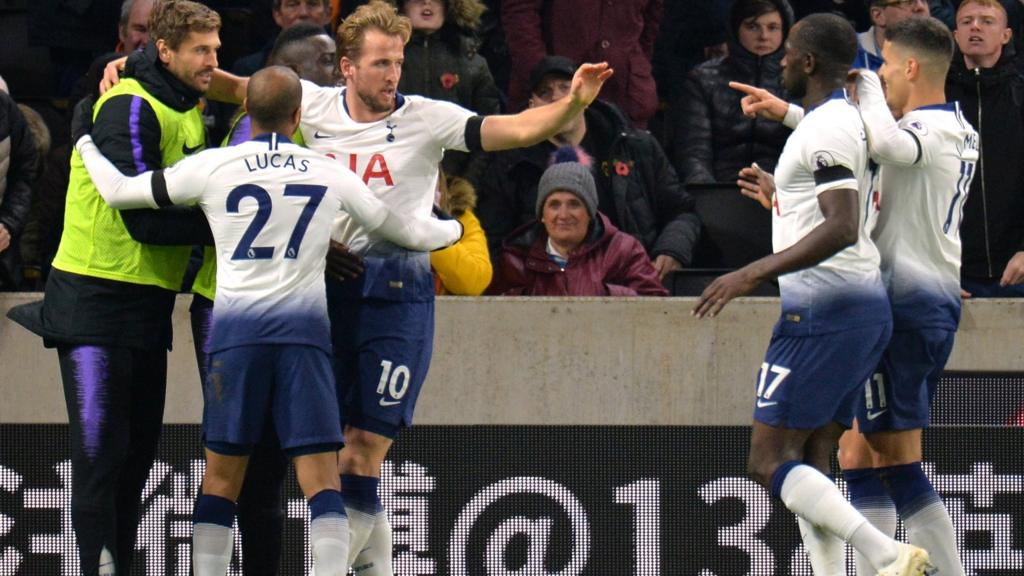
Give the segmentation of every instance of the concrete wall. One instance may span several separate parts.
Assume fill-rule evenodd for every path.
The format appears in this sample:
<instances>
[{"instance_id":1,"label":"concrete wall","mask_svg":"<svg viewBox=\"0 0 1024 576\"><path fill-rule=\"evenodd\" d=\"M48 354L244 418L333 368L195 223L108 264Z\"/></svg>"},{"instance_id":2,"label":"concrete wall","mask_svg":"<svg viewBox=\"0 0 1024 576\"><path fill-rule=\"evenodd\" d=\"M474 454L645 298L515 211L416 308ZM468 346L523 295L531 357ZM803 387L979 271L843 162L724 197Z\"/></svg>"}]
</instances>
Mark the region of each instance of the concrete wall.
<instances>
[{"instance_id":1,"label":"concrete wall","mask_svg":"<svg viewBox=\"0 0 1024 576\"><path fill-rule=\"evenodd\" d=\"M742 425L749 423L754 375L761 362L778 309L777 299L755 298L733 301L717 319L697 320L689 315L694 299L443 298L438 301L434 359L426 387L417 407L417 424ZM55 351L44 349L40 339L5 318L9 307L40 298L40 294L2 294L0 306L0 423L58 423L67 421ZM967 301L949 370L1024 371L1024 302L1009 300ZM187 313L189 296L182 296L175 310L175 347L169 358L169 379L165 422L194 423L201 418L201 398Z\"/></svg>"}]
</instances>

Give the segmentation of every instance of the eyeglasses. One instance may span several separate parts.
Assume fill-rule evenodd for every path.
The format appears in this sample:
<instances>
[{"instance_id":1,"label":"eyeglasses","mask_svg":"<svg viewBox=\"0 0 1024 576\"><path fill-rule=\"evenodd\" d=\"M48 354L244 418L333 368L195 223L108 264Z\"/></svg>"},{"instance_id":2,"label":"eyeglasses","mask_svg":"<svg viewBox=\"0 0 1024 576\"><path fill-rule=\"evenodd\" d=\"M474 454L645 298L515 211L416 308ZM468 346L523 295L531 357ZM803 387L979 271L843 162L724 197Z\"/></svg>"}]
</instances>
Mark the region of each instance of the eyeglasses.
<instances>
[{"instance_id":1,"label":"eyeglasses","mask_svg":"<svg viewBox=\"0 0 1024 576\"><path fill-rule=\"evenodd\" d=\"M882 3L881 6L886 7L893 7L897 8L906 9L913 7L915 4L920 3L927 6L928 3L927 0L893 0L893 1Z\"/></svg>"}]
</instances>

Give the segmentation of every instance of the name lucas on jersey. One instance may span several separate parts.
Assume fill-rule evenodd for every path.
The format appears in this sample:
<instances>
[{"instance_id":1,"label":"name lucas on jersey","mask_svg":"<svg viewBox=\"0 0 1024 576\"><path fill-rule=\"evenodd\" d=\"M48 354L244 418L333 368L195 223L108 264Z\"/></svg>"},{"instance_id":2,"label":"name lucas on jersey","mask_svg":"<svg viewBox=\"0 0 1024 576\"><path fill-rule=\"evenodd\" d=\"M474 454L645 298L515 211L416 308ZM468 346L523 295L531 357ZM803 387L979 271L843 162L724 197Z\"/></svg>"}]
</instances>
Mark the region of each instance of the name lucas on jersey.
<instances>
[{"instance_id":1,"label":"name lucas on jersey","mask_svg":"<svg viewBox=\"0 0 1024 576\"><path fill-rule=\"evenodd\" d=\"M307 172L309 165L309 159L303 159L296 161L293 155L289 154L275 153L262 153L243 159L243 160L249 172L271 168L290 168L299 172Z\"/></svg>"},{"instance_id":2,"label":"name lucas on jersey","mask_svg":"<svg viewBox=\"0 0 1024 576\"><path fill-rule=\"evenodd\" d=\"M299 172L307 172L310 163L309 159L302 159L296 160L292 154L273 153L261 153L243 159L249 172L271 168L290 168ZM390 171L382 154L378 153L371 155L361 175L362 180L368 185L372 179L381 179L386 186L393 186L394 182ZM356 154L350 154L348 160L348 166L350 170L358 175L358 158ZM339 159L336 155L329 152L326 156L333 159Z\"/></svg>"}]
</instances>

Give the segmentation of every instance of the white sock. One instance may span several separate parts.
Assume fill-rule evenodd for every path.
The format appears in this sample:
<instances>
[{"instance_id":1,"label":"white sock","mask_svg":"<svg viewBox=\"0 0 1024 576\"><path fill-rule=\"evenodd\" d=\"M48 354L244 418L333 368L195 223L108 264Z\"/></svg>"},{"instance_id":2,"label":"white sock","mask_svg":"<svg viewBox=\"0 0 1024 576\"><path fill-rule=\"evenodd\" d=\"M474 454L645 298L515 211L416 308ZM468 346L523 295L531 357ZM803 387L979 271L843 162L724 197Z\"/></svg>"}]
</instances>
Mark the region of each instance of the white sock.
<instances>
[{"instance_id":1,"label":"white sock","mask_svg":"<svg viewBox=\"0 0 1024 576\"><path fill-rule=\"evenodd\" d=\"M352 567L353 573L357 576L394 576L392 564L393 558L393 541L391 527L386 512L382 511L374 515L374 525L365 544L357 555Z\"/></svg>"},{"instance_id":2,"label":"white sock","mask_svg":"<svg viewBox=\"0 0 1024 576\"><path fill-rule=\"evenodd\" d=\"M964 576L964 568L958 553L957 542L954 529L949 514L941 500L936 500L926 505L903 519L909 542L928 551L932 563L938 570L938 576Z\"/></svg>"},{"instance_id":3,"label":"white sock","mask_svg":"<svg viewBox=\"0 0 1024 576\"><path fill-rule=\"evenodd\" d=\"M898 525L898 517L895 506L891 499L886 498L879 501L873 501L869 499L860 500L854 503L855 508L874 526L887 536L894 539ZM876 571L865 556L855 550L856 571L858 576L875 576Z\"/></svg>"},{"instance_id":4,"label":"white sock","mask_svg":"<svg viewBox=\"0 0 1024 576\"><path fill-rule=\"evenodd\" d=\"M348 518L348 524L350 536L350 543L348 565L351 567L355 565L357 557L365 546L373 529L376 515L367 513L355 508L345 507Z\"/></svg>"},{"instance_id":5,"label":"white sock","mask_svg":"<svg viewBox=\"0 0 1024 576\"><path fill-rule=\"evenodd\" d=\"M895 560L899 551L897 542L886 536L868 522L846 499L832 481L811 466L797 465L786 474L780 490L781 499L790 510L818 527L831 532L864 554L875 568L881 568Z\"/></svg>"},{"instance_id":6,"label":"white sock","mask_svg":"<svg viewBox=\"0 0 1024 576\"><path fill-rule=\"evenodd\" d=\"M325 514L312 520L309 527L310 543L312 551L315 569L318 576L344 576L348 573L349 543L349 532L348 521L346 517L334 514Z\"/></svg>"},{"instance_id":7,"label":"white sock","mask_svg":"<svg viewBox=\"0 0 1024 576\"><path fill-rule=\"evenodd\" d=\"M233 549L233 536L232 529L218 524L206 523L197 523L193 525L192 547L193 567L195 576L225 576L229 566Z\"/></svg>"},{"instance_id":8,"label":"white sock","mask_svg":"<svg viewBox=\"0 0 1024 576\"><path fill-rule=\"evenodd\" d=\"M797 516L800 532L813 572L814 576L845 576L845 542L833 533L818 527L801 517Z\"/></svg>"}]
</instances>

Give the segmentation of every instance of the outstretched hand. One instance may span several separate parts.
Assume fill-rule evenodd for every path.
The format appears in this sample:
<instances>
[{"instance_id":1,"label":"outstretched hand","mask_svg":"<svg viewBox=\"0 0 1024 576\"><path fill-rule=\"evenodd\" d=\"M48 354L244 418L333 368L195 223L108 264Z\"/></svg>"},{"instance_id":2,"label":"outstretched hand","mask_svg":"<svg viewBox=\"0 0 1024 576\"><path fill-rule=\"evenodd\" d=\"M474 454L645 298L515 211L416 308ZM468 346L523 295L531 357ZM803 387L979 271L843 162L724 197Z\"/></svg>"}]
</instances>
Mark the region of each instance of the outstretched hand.
<instances>
[{"instance_id":1,"label":"outstretched hand","mask_svg":"<svg viewBox=\"0 0 1024 576\"><path fill-rule=\"evenodd\" d=\"M741 99L742 114L753 119L759 115L764 118L778 122L782 122L785 117L789 107L788 103L765 89L731 80L728 87L746 94Z\"/></svg>"},{"instance_id":2,"label":"outstretched hand","mask_svg":"<svg viewBox=\"0 0 1024 576\"><path fill-rule=\"evenodd\" d=\"M585 63L579 66L573 77L570 92L573 103L588 106L596 99L604 83L614 72L605 61L597 64Z\"/></svg>"},{"instance_id":3,"label":"outstretched hand","mask_svg":"<svg viewBox=\"0 0 1024 576\"><path fill-rule=\"evenodd\" d=\"M705 315L715 317L725 306L732 299L746 295L753 291L761 282L748 266L716 278L703 292L697 303L691 311L692 315L702 319Z\"/></svg>"},{"instance_id":4,"label":"outstretched hand","mask_svg":"<svg viewBox=\"0 0 1024 576\"><path fill-rule=\"evenodd\" d=\"M104 93L115 85L119 83L120 79L120 74L124 69L128 57L122 57L111 61L105 66L103 76L100 83L99 91L100 95Z\"/></svg>"},{"instance_id":5,"label":"outstretched hand","mask_svg":"<svg viewBox=\"0 0 1024 576\"><path fill-rule=\"evenodd\" d=\"M771 209L773 205L773 200L775 192L775 185L774 178L772 174L761 169L757 163L754 163L749 167L742 168L739 173L739 178L737 181L741 194L758 202L766 209Z\"/></svg>"}]
</instances>

